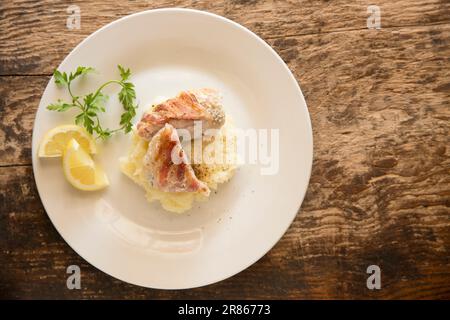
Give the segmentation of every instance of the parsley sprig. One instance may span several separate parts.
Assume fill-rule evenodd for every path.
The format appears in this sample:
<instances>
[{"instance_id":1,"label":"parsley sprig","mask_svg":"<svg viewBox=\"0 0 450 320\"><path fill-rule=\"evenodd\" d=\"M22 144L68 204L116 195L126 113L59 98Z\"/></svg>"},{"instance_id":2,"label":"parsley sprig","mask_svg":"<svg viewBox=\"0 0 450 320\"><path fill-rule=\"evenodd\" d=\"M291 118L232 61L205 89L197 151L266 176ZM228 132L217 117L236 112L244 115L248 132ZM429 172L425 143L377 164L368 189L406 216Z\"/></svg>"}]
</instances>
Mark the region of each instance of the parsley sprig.
<instances>
[{"instance_id":1,"label":"parsley sprig","mask_svg":"<svg viewBox=\"0 0 450 320\"><path fill-rule=\"evenodd\" d=\"M80 66L73 72L68 73L55 70L53 75L57 85L66 87L71 97L71 102L67 102L60 100L47 106L48 110L63 112L73 108L79 109L80 113L75 116L75 124L84 126L90 134L96 133L98 137L104 140L108 138L114 133L122 130L126 133L130 132L132 128L132 120L136 114L137 105L135 103L136 96L134 84L129 81L131 73L130 69L126 69L119 65L118 66L121 79L108 81L101 85L95 92L82 96L78 96L73 94L71 87L72 82L79 77L93 71L93 68ZM118 95L119 100L123 107L124 111L121 115L119 128L113 130L102 127L99 118L99 113L107 111L105 106L109 96L101 92L107 86L112 84L117 84L122 87Z\"/></svg>"}]
</instances>

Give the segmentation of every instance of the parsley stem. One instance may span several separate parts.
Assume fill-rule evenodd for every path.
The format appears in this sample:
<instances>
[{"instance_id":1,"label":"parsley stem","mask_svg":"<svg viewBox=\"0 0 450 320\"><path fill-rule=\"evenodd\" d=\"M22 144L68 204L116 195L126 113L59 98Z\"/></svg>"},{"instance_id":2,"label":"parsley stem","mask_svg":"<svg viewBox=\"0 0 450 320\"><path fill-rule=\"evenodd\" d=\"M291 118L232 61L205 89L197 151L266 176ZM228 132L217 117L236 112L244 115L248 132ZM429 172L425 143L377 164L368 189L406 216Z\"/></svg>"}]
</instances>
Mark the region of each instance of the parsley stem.
<instances>
[{"instance_id":1,"label":"parsley stem","mask_svg":"<svg viewBox=\"0 0 450 320\"><path fill-rule=\"evenodd\" d=\"M70 95L71 95L73 101L75 98L71 90L70 84L71 86L71 82L70 80L67 84L68 90Z\"/></svg>"},{"instance_id":2,"label":"parsley stem","mask_svg":"<svg viewBox=\"0 0 450 320\"><path fill-rule=\"evenodd\" d=\"M111 80L105 83L97 89L97 90L93 96L93 100L95 100L95 99L104 87L105 87L110 84L115 83L119 84L119 85L123 86L121 81L117 80Z\"/></svg>"},{"instance_id":3,"label":"parsley stem","mask_svg":"<svg viewBox=\"0 0 450 320\"><path fill-rule=\"evenodd\" d=\"M65 111L74 106L82 111L75 118L76 125L83 125L90 134L97 133L98 137L106 140L111 134L122 130L127 134L132 128L132 120L136 113L134 102L136 95L133 83L127 81L131 74L130 69L126 69L118 64L121 80L111 80L104 83L93 93L82 96L77 96L72 92L71 83L76 78L93 70L93 68L79 66L76 71L69 74L56 70L54 71L55 83L59 85L65 85L71 97L71 103L66 103L60 100L56 103L48 105L47 109L55 111ZM105 112L105 100L108 97L102 94L102 90L107 86L114 83L120 85L121 89L118 95L120 101L123 107L124 111L121 115L120 124L119 128L112 130L102 127L98 116L98 112ZM96 101L100 96L105 99L100 99Z\"/></svg>"},{"instance_id":4,"label":"parsley stem","mask_svg":"<svg viewBox=\"0 0 450 320\"><path fill-rule=\"evenodd\" d=\"M70 80L67 84L68 89L69 93L72 98L72 103L73 101L74 106L78 107L81 111L84 111L84 107L83 106L78 100L78 98L74 96L71 90L70 84L71 86L71 82Z\"/></svg>"}]
</instances>

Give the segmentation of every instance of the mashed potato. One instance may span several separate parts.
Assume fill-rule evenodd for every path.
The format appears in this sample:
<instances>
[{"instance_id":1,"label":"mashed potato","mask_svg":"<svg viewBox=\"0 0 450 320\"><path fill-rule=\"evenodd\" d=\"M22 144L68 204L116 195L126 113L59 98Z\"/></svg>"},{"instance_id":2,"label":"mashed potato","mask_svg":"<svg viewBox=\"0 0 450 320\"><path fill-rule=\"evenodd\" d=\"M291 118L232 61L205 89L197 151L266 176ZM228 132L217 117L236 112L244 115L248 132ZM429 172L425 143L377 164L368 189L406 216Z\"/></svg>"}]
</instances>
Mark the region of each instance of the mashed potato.
<instances>
[{"instance_id":1,"label":"mashed potato","mask_svg":"<svg viewBox=\"0 0 450 320\"><path fill-rule=\"evenodd\" d=\"M206 183L210 189L216 190L219 184L226 182L231 179L235 172L237 160L236 141L231 122L228 117L224 125L215 136L211 137L206 136L201 140L195 140L183 143L183 147L190 159L194 162L192 166L196 174L197 178ZM136 183L145 189L146 197L149 202L156 201L160 201L163 208L169 211L177 213L181 213L192 208L194 201L203 201L208 200L206 196L200 194L183 192L178 193L172 192L164 192L152 187L143 169L143 159L147 151L149 142L143 139L133 132L131 148L127 157L121 158L121 170ZM196 148L201 142L202 152L195 152Z\"/></svg>"}]
</instances>

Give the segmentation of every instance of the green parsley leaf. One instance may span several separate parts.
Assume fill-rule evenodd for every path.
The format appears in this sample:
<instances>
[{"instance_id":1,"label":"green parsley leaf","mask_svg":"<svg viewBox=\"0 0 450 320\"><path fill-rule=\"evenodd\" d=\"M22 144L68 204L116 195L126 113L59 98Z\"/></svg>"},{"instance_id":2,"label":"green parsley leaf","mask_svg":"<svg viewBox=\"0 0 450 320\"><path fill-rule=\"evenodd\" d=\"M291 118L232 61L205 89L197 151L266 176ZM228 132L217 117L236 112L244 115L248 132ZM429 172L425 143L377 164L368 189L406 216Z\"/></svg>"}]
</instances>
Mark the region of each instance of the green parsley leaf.
<instances>
[{"instance_id":1,"label":"green parsley leaf","mask_svg":"<svg viewBox=\"0 0 450 320\"><path fill-rule=\"evenodd\" d=\"M64 102L60 100L58 100L58 102L48 105L47 108L48 110L62 112L66 111L71 108L76 106L72 105L74 104L69 104Z\"/></svg>"},{"instance_id":2,"label":"green parsley leaf","mask_svg":"<svg viewBox=\"0 0 450 320\"><path fill-rule=\"evenodd\" d=\"M120 65L118 65L118 67L122 81L124 81L128 80L131 74L131 73L130 69L126 69L124 68Z\"/></svg>"},{"instance_id":3,"label":"green parsley leaf","mask_svg":"<svg viewBox=\"0 0 450 320\"><path fill-rule=\"evenodd\" d=\"M104 129L97 129L97 133L102 140L105 140L111 136L113 132L111 130L107 129L103 130Z\"/></svg>"},{"instance_id":4,"label":"green parsley leaf","mask_svg":"<svg viewBox=\"0 0 450 320\"><path fill-rule=\"evenodd\" d=\"M55 83L59 85L67 85L68 83L68 78L66 73L64 72L61 73L60 71L56 70L55 70L53 75L55 80Z\"/></svg>"},{"instance_id":5,"label":"green parsley leaf","mask_svg":"<svg viewBox=\"0 0 450 320\"><path fill-rule=\"evenodd\" d=\"M73 73L71 72L69 76L69 81L71 81L82 75L84 75L95 70L91 67L87 67L79 66L75 72Z\"/></svg>"},{"instance_id":6,"label":"green parsley leaf","mask_svg":"<svg viewBox=\"0 0 450 320\"><path fill-rule=\"evenodd\" d=\"M77 68L75 72L66 73L55 70L54 75L56 84L66 86L72 99L72 103L67 103L60 100L56 103L48 105L47 109L60 112L66 111L72 108L78 108L81 112L75 116L75 122L77 125L84 126L90 134L96 133L98 137L104 140L112 136L113 133L123 130L126 134L132 130L132 121L136 113L137 106L134 102L136 98L136 94L134 84L128 81L131 75L130 69L126 69L119 65L118 67L121 80L110 80L99 87L95 92L87 94L83 96L77 96L72 93L71 88L72 81L81 76L93 71L94 69L90 67L85 67L81 66ZM118 96L124 110L120 119L120 127L114 130L102 127L100 121L98 114L106 111L106 104L108 100L108 95L102 93L103 88L111 84L117 84L121 86Z\"/></svg>"},{"instance_id":7,"label":"green parsley leaf","mask_svg":"<svg viewBox=\"0 0 450 320\"><path fill-rule=\"evenodd\" d=\"M107 101L109 100L109 96L100 92L99 93L92 102L92 106L96 108L98 111L105 112L106 110L105 106L106 106Z\"/></svg>"},{"instance_id":8,"label":"green parsley leaf","mask_svg":"<svg viewBox=\"0 0 450 320\"><path fill-rule=\"evenodd\" d=\"M84 113L82 113L78 114L75 118L75 124L79 125L80 127L83 123L84 115Z\"/></svg>"}]
</instances>

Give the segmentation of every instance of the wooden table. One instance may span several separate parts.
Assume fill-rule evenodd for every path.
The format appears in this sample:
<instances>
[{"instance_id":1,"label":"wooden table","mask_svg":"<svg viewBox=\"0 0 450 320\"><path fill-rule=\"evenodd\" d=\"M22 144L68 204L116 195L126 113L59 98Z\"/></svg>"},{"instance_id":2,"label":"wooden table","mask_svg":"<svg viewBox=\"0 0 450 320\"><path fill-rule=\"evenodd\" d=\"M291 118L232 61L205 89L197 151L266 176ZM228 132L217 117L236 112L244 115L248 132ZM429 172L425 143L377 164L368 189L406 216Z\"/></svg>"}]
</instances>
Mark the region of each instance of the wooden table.
<instances>
[{"instance_id":1,"label":"wooden table","mask_svg":"<svg viewBox=\"0 0 450 320\"><path fill-rule=\"evenodd\" d=\"M390 0L230 1L183 0L167 1L54 1L16 0L0 2L0 187L1 191L0 232L0 298L220 298L357 299L450 298L450 2L446 0ZM232 278L203 288L181 291L161 291L132 286L107 276L84 261L63 241L50 222L38 196L31 168L31 136L35 114L40 98L53 70L77 43L100 27L120 17L147 9L172 6L202 9L225 16L245 26L266 40L282 57L299 81L308 105L314 132L314 165L307 196L293 224L278 244L256 264ZM82 274L82 290L67 290L66 285L66 267L72 264L80 265ZM380 265L382 287L379 291L366 288L368 265ZM67 7L74 4L81 8L81 28L70 30L66 27ZM375 3L381 10L381 30L367 28L367 7Z\"/></svg>"}]
</instances>

